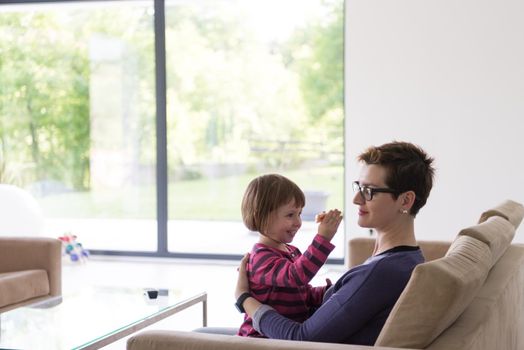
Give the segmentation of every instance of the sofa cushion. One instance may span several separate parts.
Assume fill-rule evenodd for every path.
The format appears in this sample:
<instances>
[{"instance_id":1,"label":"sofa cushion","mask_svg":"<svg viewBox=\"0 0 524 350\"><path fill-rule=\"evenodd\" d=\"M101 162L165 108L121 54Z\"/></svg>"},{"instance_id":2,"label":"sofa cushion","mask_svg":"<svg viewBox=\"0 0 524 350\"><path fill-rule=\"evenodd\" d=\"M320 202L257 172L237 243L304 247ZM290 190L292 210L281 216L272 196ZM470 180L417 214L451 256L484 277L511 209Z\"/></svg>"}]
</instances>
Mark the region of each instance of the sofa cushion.
<instances>
[{"instance_id":1,"label":"sofa cushion","mask_svg":"<svg viewBox=\"0 0 524 350\"><path fill-rule=\"evenodd\" d=\"M0 273L0 308L5 306L14 304L38 297L44 296L49 294L49 283L47 273L45 270L26 270L23 271Z\"/></svg>"},{"instance_id":2,"label":"sofa cushion","mask_svg":"<svg viewBox=\"0 0 524 350\"><path fill-rule=\"evenodd\" d=\"M524 335L522 331L524 327L524 295L522 291L524 284L524 246L511 245L491 270L485 282L471 303L455 322L437 338L427 349L438 350L460 349L465 350L488 349L524 349Z\"/></svg>"},{"instance_id":3,"label":"sofa cushion","mask_svg":"<svg viewBox=\"0 0 524 350\"><path fill-rule=\"evenodd\" d=\"M487 277L492 261L491 252L486 244L469 236L458 236L449 249L445 257L419 265L415 268L408 284L392 310L375 344L379 346L384 346L421 349L426 347L447 328L453 323L469 304Z\"/></svg>"},{"instance_id":4,"label":"sofa cushion","mask_svg":"<svg viewBox=\"0 0 524 350\"><path fill-rule=\"evenodd\" d=\"M145 330L128 338L126 350L244 350L248 349L265 350L356 350L373 350L368 346L353 345L332 343L325 343L306 341L295 341L236 336L218 334L189 332L172 330Z\"/></svg>"},{"instance_id":5,"label":"sofa cushion","mask_svg":"<svg viewBox=\"0 0 524 350\"><path fill-rule=\"evenodd\" d=\"M511 200L507 200L499 205L481 214L479 221L480 224L485 221L489 218L495 216L499 216L504 218L508 220L516 229L520 224L524 216L524 206L517 202Z\"/></svg>"},{"instance_id":6,"label":"sofa cushion","mask_svg":"<svg viewBox=\"0 0 524 350\"><path fill-rule=\"evenodd\" d=\"M493 259L490 267L492 267L504 253L509 246L515 234L515 228L509 221L499 216L491 216L485 221L477 225L464 229L458 233L461 235L465 235L479 240L488 245Z\"/></svg>"}]
</instances>

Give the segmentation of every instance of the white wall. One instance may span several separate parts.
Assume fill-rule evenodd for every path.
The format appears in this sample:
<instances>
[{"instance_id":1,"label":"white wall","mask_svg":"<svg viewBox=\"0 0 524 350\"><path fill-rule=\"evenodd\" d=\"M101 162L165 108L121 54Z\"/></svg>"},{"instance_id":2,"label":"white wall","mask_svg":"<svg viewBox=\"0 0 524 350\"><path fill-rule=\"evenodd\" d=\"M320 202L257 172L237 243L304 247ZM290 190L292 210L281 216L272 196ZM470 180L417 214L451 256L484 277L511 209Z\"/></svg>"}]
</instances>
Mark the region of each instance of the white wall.
<instances>
[{"instance_id":1,"label":"white wall","mask_svg":"<svg viewBox=\"0 0 524 350\"><path fill-rule=\"evenodd\" d=\"M355 160L356 156L370 144L376 145L395 140L411 141L420 145L436 159L437 174L435 185L427 204L416 218L416 232L419 239L452 239L460 229L474 224L483 211L507 199L524 203L524 48L524 1L517 0L347 0L346 13L346 204L347 237L366 234L364 230L356 225L356 207L351 203L353 196L350 184L358 176L359 166ZM524 222L516 235L515 241L524 242Z\"/></svg>"}]
</instances>

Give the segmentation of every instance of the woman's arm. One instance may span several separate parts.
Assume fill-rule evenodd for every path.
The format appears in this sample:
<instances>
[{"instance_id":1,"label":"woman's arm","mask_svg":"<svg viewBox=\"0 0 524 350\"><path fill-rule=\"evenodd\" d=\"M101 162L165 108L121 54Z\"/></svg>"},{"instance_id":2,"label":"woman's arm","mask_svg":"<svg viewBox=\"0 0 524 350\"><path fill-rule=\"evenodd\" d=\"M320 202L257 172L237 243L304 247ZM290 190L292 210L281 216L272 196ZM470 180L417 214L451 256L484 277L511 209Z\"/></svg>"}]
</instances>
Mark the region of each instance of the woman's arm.
<instances>
[{"instance_id":1,"label":"woman's arm","mask_svg":"<svg viewBox=\"0 0 524 350\"><path fill-rule=\"evenodd\" d=\"M340 311L340 306L333 302L323 304L312 317L302 324L289 319L279 314L275 310L268 306L259 302L254 297L248 297L243 303L243 307L247 315L253 318L253 326L261 333L271 338L295 340L315 340L332 342L336 341L338 337L336 333L345 334L337 329L342 325L346 330L344 319L345 313ZM246 264L249 258L249 254L246 254L243 258L238 269L239 273L235 290L235 298L237 299L243 294L249 291L249 283L246 272ZM331 329L335 332L334 336L325 331ZM326 327L326 324L332 324L339 327ZM326 321L326 315L330 315ZM332 316L338 316L335 320ZM324 325L320 322L324 320ZM355 317L356 320L361 317Z\"/></svg>"},{"instance_id":2,"label":"woman's arm","mask_svg":"<svg viewBox=\"0 0 524 350\"><path fill-rule=\"evenodd\" d=\"M249 283L249 279L248 281L246 266L249 259L250 254L246 253L242 259L238 268L238 275L237 282L234 295L236 300L243 294L250 292ZM243 306L245 310L247 315L252 316L255 312L262 304L253 297L249 297L243 302Z\"/></svg>"},{"instance_id":3,"label":"woman's arm","mask_svg":"<svg viewBox=\"0 0 524 350\"><path fill-rule=\"evenodd\" d=\"M371 318L380 311L382 303L369 296L365 298L363 292L356 286L347 290L336 293L317 309L315 313L307 320L302 323L296 322L285 317L264 305L258 306L253 315L253 327L259 332L270 338L279 339L342 343L352 335L362 329Z\"/></svg>"},{"instance_id":4,"label":"woman's arm","mask_svg":"<svg viewBox=\"0 0 524 350\"><path fill-rule=\"evenodd\" d=\"M389 309L396 301L407 281L399 281L397 274L389 268L377 268L380 264L352 269L342 277L342 282L337 290L309 319L302 323L298 323L280 315L274 309L260 303L253 298L247 298L243 305L248 315L253 318L253 325L255 329L269 338L329 342L347 342L347 339L357 332L361 331L370 320ZM249 288L245 270L245 256L240 266L235 296L237 297L244 292L248 292Z\"/></svg>"}]
</instances>

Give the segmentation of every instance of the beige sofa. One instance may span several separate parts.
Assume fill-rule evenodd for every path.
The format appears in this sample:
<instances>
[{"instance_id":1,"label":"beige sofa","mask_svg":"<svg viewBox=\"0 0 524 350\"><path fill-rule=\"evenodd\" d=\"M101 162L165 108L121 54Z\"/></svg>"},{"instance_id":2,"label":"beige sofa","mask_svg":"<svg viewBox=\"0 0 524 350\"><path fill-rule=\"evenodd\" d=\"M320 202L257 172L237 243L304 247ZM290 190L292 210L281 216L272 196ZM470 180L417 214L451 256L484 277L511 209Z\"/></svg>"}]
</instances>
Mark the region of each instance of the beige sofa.
<instances>
[{"instance_id":1,"label":"beige sofa","mask_svg":"<svg viewBox=\"0 0 524 350\"><path fill-rule=\"evenodd\" d=\"M395 305L382 330L374 347L297 341L246 338L235 336L176 331L146 331L129 338L127 344L127 350L155 350L166 349L189 350L220 349L226 350L299 349L338 349L353 350L406 348L410 349L461 350L524 349L524 245L511 244L512 238L524 215L524 206L512 201L507 201L493 209L483 213L477 225L462 230L451 244L442 242L418 242L428 261L416 267L408 284ZM373 241L369 239L354 239L349 242L350 266L360 263L372 253Z\"/></svg>"},{"instance_id":2,"label":"beige sofa","mask_svg":"<svg viewBox=\"0 0 524 350\"><path fill-rule=\"evenodd\" d=\"M38 303L44 301L53 300L55 304L61 301L61 263L62 243L58 239L39 237L0 237L0 313L25 305Z\"/></svg>"}]
</instances>

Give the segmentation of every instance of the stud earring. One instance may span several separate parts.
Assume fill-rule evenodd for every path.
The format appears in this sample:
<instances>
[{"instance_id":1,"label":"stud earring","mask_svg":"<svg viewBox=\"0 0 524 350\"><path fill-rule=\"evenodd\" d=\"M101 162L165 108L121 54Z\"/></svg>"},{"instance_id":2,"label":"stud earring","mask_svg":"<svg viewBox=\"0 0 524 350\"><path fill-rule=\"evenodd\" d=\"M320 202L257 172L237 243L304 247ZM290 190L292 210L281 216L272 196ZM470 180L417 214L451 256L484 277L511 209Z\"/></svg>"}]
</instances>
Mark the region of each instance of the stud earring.
<instances>
[{"instance_id":1,"label":"stud earring","mask_svg":"<svg viewBox=\"0 0 524 350\"><path fill-rule=\"evenodd\" d=\"M401 211L402 214L407 214L408 212L408 210L404 209L402 210Z\"/></svg>"}]
</instances>

